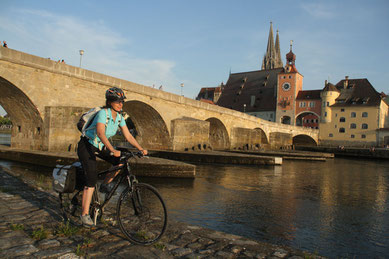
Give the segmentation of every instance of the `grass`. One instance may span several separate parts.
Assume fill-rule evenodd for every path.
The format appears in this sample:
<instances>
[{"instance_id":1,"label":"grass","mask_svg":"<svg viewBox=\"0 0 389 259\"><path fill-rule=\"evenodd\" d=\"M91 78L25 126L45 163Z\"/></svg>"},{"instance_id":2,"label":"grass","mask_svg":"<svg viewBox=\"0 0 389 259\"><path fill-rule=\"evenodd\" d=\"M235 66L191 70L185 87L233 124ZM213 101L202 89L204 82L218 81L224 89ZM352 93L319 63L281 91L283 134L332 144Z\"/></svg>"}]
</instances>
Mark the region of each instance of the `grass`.
<instances>
[{"instance_id":1,"label":"grass","mask_svg":"<svg viewBox=\"0 0 389 259\"><path fill-rule=\"evenodd\" d=\"M60 224L57 229L55 234L59 236L64 236L69 237L74 235L78 233L80 229L77 227L73 226L68 222L64 223L66 224L62 223Z\"/></svg>"},{"instance_id":2,"label":"grass","mask_svg":"<svg viewBox=\"0 0 389 259\"><path fill-rule=\"evenodd\" d=\"M48 231L42 226L38 229L33 230L32 234L31 235L32 238L38 240L46 239L48 235Z\"/></svg>"},{"instance_id":3,"label":"grass","mask_svg":"<svg viewBox=\"0 0 389 259\"><path fill-rule=\"evenodd\" d=\"M93 246L92 241L91 239L87 238L87 240L86 238L82 244L78 244L76 250L75 255L76 253L76 255L81 257L81 256L85 257L86 255L86 250L88 247L92 247Z\"/></svg>"},{"instance_id":4,"label":"grass","mask_svg":"<svg viewBox=\"0 0 389 259\"><path fill-rule=\"evenodd\" d=\"M5 187L0 187L0 192L7 193L9 193L12 189Z\"/></svg>"},{"instance_id":5,"label":"grass","mask_svg":"<svg viewBox=\"0 0 389 259\"><path fill-rule=\"evenodd\" d=\"M20 230L24 230L24 225L22 224L11 224L10 227L11 230L15 231Z\"/></svg>"},{"instance_id":6,"label":"grass","mask_svg":"<svg viewBox=\"0 0 389 259\"><path fill-rule=\"evenodd\" d=\"M158 242L157 244L156 242L153 246L157 249L162 250L160 251L165 251L166 247L166 245L162 243Z\"/></svg>"}]
</instances>

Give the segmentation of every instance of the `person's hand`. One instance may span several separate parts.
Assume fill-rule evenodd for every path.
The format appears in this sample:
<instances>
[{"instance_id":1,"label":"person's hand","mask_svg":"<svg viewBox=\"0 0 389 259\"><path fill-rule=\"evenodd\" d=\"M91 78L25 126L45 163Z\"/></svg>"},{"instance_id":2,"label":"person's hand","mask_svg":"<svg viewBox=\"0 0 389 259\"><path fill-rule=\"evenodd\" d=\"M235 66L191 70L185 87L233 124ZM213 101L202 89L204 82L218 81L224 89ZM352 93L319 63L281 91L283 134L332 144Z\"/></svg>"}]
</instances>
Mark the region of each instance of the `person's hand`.
<instances>
[{"instance_id":1,"label":"person's hand","mask_svg":"<svg viewBox=\"0 0 389 259\"><path fill-rule=\"evenodd\" d=\"M121 155L121 151L117 150L112 151L114 152L110 152L114 154L111 154L115 157L120 157Z\"/></svg>"},{"instance_id":2,"label":"person's hand","mask_svg":"<svg viewBox=\"0 0 389 259\"><path fill-rule=\"evenodd\" d=\"M145 157L148 153L148 151L143 149L144 150L140 150Z\"/></svg>"}]
</instances>

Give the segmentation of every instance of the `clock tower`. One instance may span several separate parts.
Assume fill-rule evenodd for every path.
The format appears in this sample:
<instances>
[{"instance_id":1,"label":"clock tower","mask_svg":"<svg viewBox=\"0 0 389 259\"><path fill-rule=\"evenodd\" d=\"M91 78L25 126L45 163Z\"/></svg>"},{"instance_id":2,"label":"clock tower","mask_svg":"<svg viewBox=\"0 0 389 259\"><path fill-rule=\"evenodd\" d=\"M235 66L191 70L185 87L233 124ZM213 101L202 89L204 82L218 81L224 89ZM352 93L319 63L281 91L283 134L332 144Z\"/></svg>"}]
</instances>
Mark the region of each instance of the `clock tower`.
<instances>
[{"instance_id":1,"label":"clock tower","mask_svg":"<svg viewBox=\"0 0 389 259\"><path fill-rule=\"evenodd\" d=\"M277 93L276 120L276 122L291 125L295 125L296 118L296 98L298 94L302 89L303 81L303 77L297 70L295 65L296 55L292 51L292 45L293 41L291 41L290 46L290 52L286 54L286 58L287 62L283 70L278 74Z\"/></svg>"}]
</instances>

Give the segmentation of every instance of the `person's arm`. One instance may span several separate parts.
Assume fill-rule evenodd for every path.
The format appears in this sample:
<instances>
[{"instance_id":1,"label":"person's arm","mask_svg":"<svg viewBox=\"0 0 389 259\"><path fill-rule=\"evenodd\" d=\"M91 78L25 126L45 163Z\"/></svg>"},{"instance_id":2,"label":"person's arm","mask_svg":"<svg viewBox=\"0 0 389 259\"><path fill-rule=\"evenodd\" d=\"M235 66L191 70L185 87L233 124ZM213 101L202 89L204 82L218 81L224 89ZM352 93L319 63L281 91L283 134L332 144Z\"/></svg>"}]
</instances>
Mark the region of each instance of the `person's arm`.
<instances>
[{"instance_id":1,"label":"person's arm","mask_svg":"<svg viewBox=\"0 0 389 259\"><path fill-rule=\"evenodd\" d=\"M148 154L147 150L143 149L132 135L129 131L127 126L125 125L120 127L122 128L121 129L123 134L125 138L129 143L135 147L140 151L142 151L143 155L147 155Z\"/></svg>"},{"instance_id":2,"label":"person's arm","mask_svg":"<svg viewBox=\"0 0 389 259\"><path fill-rule=\"evenodd\" d=\"M107 138L105 134L105 127L106 127L104 123L102 123L98 122L96 125L96 133L98 137L99 137L101 141L105 146L106 148L112 152L115 157L120 157L121 153L121 152L115 149L111 144Z\"/></svg>"}]
</instances>

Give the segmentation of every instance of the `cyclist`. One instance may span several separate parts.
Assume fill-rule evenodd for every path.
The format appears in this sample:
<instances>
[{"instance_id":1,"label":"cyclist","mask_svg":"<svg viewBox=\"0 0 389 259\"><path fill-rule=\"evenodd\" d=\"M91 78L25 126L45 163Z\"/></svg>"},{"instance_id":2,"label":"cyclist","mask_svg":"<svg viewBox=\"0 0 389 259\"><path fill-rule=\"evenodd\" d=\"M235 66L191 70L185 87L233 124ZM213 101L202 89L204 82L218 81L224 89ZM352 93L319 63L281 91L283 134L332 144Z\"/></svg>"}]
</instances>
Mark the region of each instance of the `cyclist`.
<instances>
[{"instance_id":1,"label":"cyclist","mask_svg":"<svg viewBox=\"0 0 389 259\"><path fill-rule=\"evenodd\" d=\"M120 127L124 137L131 145L142 151L143 155L147 155L147 150L143 149L130 133L126 125L126 123L121 113L124 101L126 97L122 89L113 86L106 91L106 106L97 113L91 124L85 132L85 136L80 139L77 152L79 159L84 169L86 181L86 185L83 192L81 221L83 225L88 227L93 226L93 222L89 214L89 209L93 192L97 181L97 175L96 156L105 160L113 165L117 165L119 164L121 152L115 149L108 140L108 138L115 135L119 127ZM107 176L100 188L100 192L109 192L109 188L108 184L111 182L118 172Z\"/></svg>"}]
</instances>

